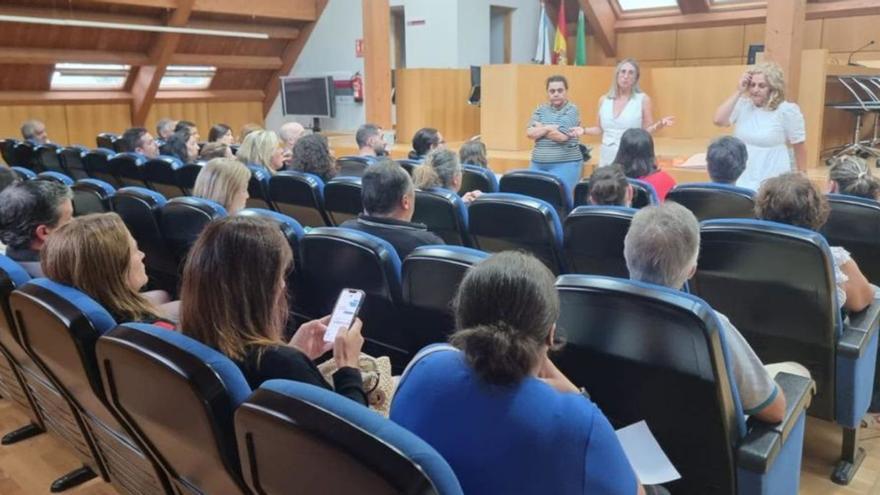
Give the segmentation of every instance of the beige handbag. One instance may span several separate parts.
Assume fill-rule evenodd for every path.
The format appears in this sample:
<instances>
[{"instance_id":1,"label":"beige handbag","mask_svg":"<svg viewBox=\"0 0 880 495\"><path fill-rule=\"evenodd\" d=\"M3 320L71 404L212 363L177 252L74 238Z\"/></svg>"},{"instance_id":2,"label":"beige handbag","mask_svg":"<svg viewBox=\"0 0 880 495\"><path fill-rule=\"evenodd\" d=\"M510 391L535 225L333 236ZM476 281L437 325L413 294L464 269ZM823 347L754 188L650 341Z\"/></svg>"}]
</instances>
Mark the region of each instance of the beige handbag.
<instances>
[{"instance_id":1,"label":"beige handbag","mask_svg":"<svg viewBox=\"0 0 880 495\"><path fill-rule=\"evenodd\" d=\"M370 408L388 417L395 386L392 376L390 359L386 356L376 358L362 353L359 358L359 368L362 375L364 391ZM318 365L319 370L329 383L333 383L332 376L338 369L334 359L330 359Z\"/></svg>"}]
</instances>

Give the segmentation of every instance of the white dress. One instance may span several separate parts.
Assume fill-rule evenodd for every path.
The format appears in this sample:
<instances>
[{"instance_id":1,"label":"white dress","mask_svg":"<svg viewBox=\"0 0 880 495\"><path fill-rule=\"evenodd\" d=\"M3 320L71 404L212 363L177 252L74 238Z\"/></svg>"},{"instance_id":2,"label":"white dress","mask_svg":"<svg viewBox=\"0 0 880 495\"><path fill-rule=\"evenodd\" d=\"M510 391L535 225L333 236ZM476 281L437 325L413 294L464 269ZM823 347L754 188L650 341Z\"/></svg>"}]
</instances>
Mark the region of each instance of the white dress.
<instances>
[{"instance_id":1,"label":"white dress","mask_svg":"<svg viewBox=\"0 0 880 495\"><path fill-rule=\"evenodd\" d=\"M603 98L599 111L600 126L603 132L599 160L599 166L604 166L612 164L616 156L623 133L629 128L642 128L642 106L645 93L634 93L630 98L619 115L615 119L614 112L614 100L609 98Z\"/></svg>"},{"instance_id":2,"label":"white dress","mask_svg":"<svg viewBox=\"0 0 880 495\"><path fill-rule=\"evenodd\" d=\"M790 102L782 102L774 112L763 107L756 107L749 98L740 98L735 105L729 121L735 125L734 136L742 140L747 145L748 157L746 168L737 182L738 186L757 190L764 180L793 170L793 160L787 144L797 144L805 141L805 125L804 118L798 106Z\"/></svg>"}]
</instances>

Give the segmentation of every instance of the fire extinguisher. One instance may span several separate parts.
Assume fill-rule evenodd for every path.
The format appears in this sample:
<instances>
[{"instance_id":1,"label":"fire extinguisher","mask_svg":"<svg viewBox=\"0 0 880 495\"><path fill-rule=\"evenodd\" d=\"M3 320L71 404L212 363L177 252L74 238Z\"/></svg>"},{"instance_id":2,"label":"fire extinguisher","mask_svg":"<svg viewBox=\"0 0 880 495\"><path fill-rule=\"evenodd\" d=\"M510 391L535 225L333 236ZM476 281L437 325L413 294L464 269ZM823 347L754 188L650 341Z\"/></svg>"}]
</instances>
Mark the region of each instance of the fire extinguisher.
<instances>
[{"instance_id":1,"label":"fire extinguisher","mask_svg":"<svg viewBox=\"0 0 880 495\"><path fill-rule=\"evenodd\" d=\"M356 72L351 80L351 84L353 93L353 97L355 102L363 102L364 90L363 81L362 77L359 72Z\"/></svg>"}]
</instances>

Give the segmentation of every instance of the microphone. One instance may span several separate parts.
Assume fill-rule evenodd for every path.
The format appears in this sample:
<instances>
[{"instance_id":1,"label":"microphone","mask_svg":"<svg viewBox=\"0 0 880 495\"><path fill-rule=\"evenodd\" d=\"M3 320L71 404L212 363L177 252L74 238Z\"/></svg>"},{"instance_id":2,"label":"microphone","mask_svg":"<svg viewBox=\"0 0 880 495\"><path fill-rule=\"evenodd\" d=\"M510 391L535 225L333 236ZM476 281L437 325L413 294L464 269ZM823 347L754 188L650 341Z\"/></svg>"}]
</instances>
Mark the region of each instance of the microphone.
<instances>
[{"instance_id":1,"label":"microphone","mask_svg":"<svg viewBox=\"0 0 880 495\"><path fill-rule=\"evenodd\" d=\"M874 44L875 42L876 41L872 40L868 42L868 43L852 52L849 54L847 65L852 66L862 66L862 64L852 62L852 57L857 53Z\"/></svg>"}]
</instances>

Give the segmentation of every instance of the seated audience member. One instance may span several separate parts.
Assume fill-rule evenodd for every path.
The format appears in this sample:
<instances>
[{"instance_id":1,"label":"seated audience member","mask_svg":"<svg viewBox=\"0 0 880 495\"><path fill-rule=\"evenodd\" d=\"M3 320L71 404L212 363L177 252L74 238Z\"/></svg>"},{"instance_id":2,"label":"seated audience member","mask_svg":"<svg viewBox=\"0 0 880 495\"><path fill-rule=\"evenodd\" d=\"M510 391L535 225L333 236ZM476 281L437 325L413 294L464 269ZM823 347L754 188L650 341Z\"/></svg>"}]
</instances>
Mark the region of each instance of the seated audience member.
<instances>
[{"instance_id":1,"label":"seated audience member","mask_svg":"<svg viewBox=\"0 0 880 495\"><path fill-rule=\"evenodd\" d=\"M138 153L150 160L159 156L159 147L152 135L144 128L138 127L136 128L130 128L125 131L121 137L127 151Z\"/></svg>"},{"instance_id":2,"label":"seated audience member","mask_svg":"<svg viewBox=\"0 0 880 495\"><path fill-rule=\"evenodd\" d=\"M624 255L631 279L655 284L679 290L696 271L700 240L699 224L695 216L687 209L673 201L659 206L649 206L641 209L634 216L624 242ZM734 379L737 386L744 413L755 417L762 421L774 423L783 420L785 409L785 396L771 376L782 370L809 377L809 371L796 363L782 363L773 370L766 369L752 349L739 332L724 315L716 311L726 344Z\"/></svg>"},{"instance_id":3,"label":"seated audience member","mask_svg":"<svg viewBox=\"0 0 880 495\"><path fill-rule=\"evenodd\" d=\"M186 164L195 162L198 158L199 151L199 147L196 135L185 129L173 134L160 149L163 155L172 156L176 157Z\"/></svg>"},{"instance_id":4,"label":"seated audience member","mask_svg":"<svg viewBox=\"0 0 880 495\"><path fill-rule=\"evenodd\" d=\"M282 337L288 317L287 289L285 279L292 266L293 253L278 227L265 219L236 216L231 216L210 223L201 234L190 252L183 272L180 327L185 334L223 353L237 364L253 390L269 379L288 379L307 383L332 390L365 405L366 401L359 366L359 357L363 341L360 319L348 330L341 330L332 345L326 344L323 339L330 316L302 324L290 341L285 343ZM313 361L331 348L339 369L333 374L334 388L325 381Z\"/></svg>"},{"instance_id":5,"label":"seated audience member","mask_svg":"<svg viewBox=\"0 0 880 495\"><path fill-rule=\"evenodd\" d=\"M21 127L21 133L24 140L35 147L41 145L47 144L50 142L48 136L45 124L41 121L35 119L31 119L24 122Z\"/></svg>"},{"instance_id":6,"label":"seated audience member","mask_svg":"<svg viewBox=\"0 0 880 495\"><path fill-rule=\"evenodd\" d=\"M445 141L439 131L433 128L422 128L416 132L412 139L412 149L409 154L409 158L415 160L423 160L429 152L437 148L445 148Z\"/></svg>"},{"instance_id":7,"label":"seated audience member","mask_svg":"<svg viewBox=\"0 0 880 495\"><path fill-rule=\"evenodd\" d=\"M387 144L382 137L382 130L378 125L368 123L361 126L357 131L355 137L356 143L359 149L357 156L367 158L371 164L375 162L375 157L388 156Z\"/></svg>"},{"instance_id":8,"label":"seated audience member","mask_svg":"<svg viewBox=\"0 0 880 495\"><path fill-rule=\"evenodd\" d=\"M19 181L17 174L11 169L7 167L0 166L0 193L9 186L14 183ZM0 241L0 254L6 254L6 246Z\"/></svg>"},{"instance_id":9,"label":"seated audience member","mask_svg":"<svg viewBox=\"0 0 880 495\"><path fill-rule=\"evenodd\" d=\"M234 215L244 208L249 197L248 190L248 184L251 177L251 171L238 160L227 158L217 158L208 162L198 175L191 195L211 200L223 206L229 215Z\"/></svg>"},{"instance_id":10,"label":"seated audience member","mask_svg":"<svg viewBox=\"0 0 880 495\"><path fill-rule=\"evenodd\" d=\"M401 378L392 404L391 419L422 438L439 452L455 472L464 493L485 494L644 494L607 418L552 362L547 354L553 346L560 305L553 274L539 261L527 253L509 251L495 254L470 269L462 281L454 302L457 330L450 338L450 344L431 345L414 358Z\"/></svg>"},{"instance_id":11,"label":"seated audience member","mask_svg":"<svg viewBox=\"0 0 880 495\"><path fill-rule=\"evenodd\" d=\"M736 185L736 182L745 169L748 156L746 145L738 138L731 136L723 136L712 141L707 150L706 157L708 173L712 182L721 184Z\"/></svg>"},{"instance_id":12,"label":"seated audience member","mask_svg":"<svg viewBox=\"0 0 880 495\"><path fill-rule=\"evenodd\" d=\"M856 196L874 200L880 200L880 180L873 176L864 160L856 156L844 155L833 160L829 173L828 192Z\"/></svg>"},{"instance_id":13,"label":"seated audience member","mask_svg":"<svg viewBox=\"0 0 880 495\"><path fill-rule=\"evenodd\" d=\"M429 153L424 162L413 170L413 180L415 187L420 189L439 188L444 188L458 193L462 184L462 167L455 153L447 149L438 149ZM470 203L482 194L478 189L465 193L461 199L466 203Z\"/></svg>"},{"instance_id":14,"label":"seated audience member","mask_svg":"<svg viewBox=\"0 0 880 495\"><path fill-rule=\"evenodd\" d=\"M194 136L197 143L200 139L200 135L196 124L190 121L182 120L176 122L174 130L174 134L183 131L187 131Z\"/></svg>"},{"instance_id":15,"label":"seated audience member","mask_svg":"<svg viewBox=\"0 0 880 495\"><path fill-rule=\"evenodd\" d=\"M459 157L462 164L478 165L484 168L488 168L487 150L485 144L479 139L472 139L462 144L459 150Z\"/></svg>"},{"instance_id":16,"label":"seated audience member","mask_svg":"<svg viewBox=\"0 0 880 495\"><path fill-rule=\"evenodd\" d=\"M33 277L43 277L40 265L40 252L43 248L48 237L56 230L71 221L73 215L72 192L68 186L49 181L25 181L13 183L0 193L0 240L7 246L6 255L20 264Z\"/></svg>"},{"instance_id":17,"label":"seated audience member","mask_svg":"<svg viewBox=\"0 0 880 495\"><path fill-rule=\"evenodd\" d=\"M255 131L263 129L261 125L254 123L247 123L242 126L239 136L239 143L243 143L247 135Z\"/></svg>"},{"instance_id":18,"label":"seated audience member","mask_svg":"<svg viewBox=\"0 0 880 495\"><path fill-rule=\"evenodd\" d=\"M164 141L170 138L174 134L174 130L178 122L169 118L162 118L157 122L156 127L156 139Z\"/></svg>"},{"instance_id":19,"label":"seated audience member","mask_svg":"<svg viewBox=\"0 0 880 495\"><path fill-rule=\"evenodd\" d=\"M221 123L213 125L209 131L208 143L218 142L223 144L230 145L234 142L234 137L231 128L224 124Z\"/></svg>"},{"instance_id":20,"label":"seated audience member","mask_svg":"<svg viewBox=\"0 0 880 495\"><path fill-rule=\"evenodd\" d=\"M207 142L202 148L199 154L199 160L210 160L216 158L229 158L234 159L235 155L234 155L230 146L221 142Z\"/></svg>"},{"instance_id":21,"label":"seated audience member","mask_svg":"<svg viewBox=\"0 0 880 495\"><path fill-rule=\"evenodd\" d=\"M318 134L310 134L299 139L293 149L290 164L290 169L306 173L314 174L322 179L325 183L337 175L338 171L336 161L329 148L328 140L324 135Z\"/></svg>"},{"instance_id":22,"label":"seated audience member","mask_svg":"<svg viewBox=\"0 0 880 495\"><path fill-rule=\"evenodd\" d=\"M287 122L280 127L278 131L278 136L280 139L285 152L292 152L299 139L305 135L305 129L299 122Z\"/></svg>"},{"instance_id":23,"label":"seated audience member","mask_svg":"<svg viewBox=\"0 0 880 495\"><path fill-rule=\"evenodd\" d=\"M55 231L47 240L41 254L41 266L45 276L59 283L73 287L88 295L108 311L118 323L133 321L151 323L170 318L175 319L177 314L170 314L177 303L169 303L170 297L163 291L139 292L148 282L142 253L120 217L115 212L77 217Z\"/></svg>"},{"instance_id":24,"label":"seated audience member","mask_svg":"<svg viewBox=\"0 0 880 495\"><path fill-rule=\"evenodd\" d=\"M657 167L653 140L649 132L639 128L632 128L625 131L622 137L616 158L613 162L621 165L626 176L642 180L652 185L657 193L658 199L662 202L668 193L676 184L675 180L668 174Z\"/></svg>"},{"instance_id":25,"label":"seated audience member","mask_svg":"<svg viewBox=\"0 0 880 495\"><path fill-rule=\"evenodd\" d=\"M800 173L790 172L764 180L755 198L755 213L757 218L791 225L812 230L819 230L827 220L830 210L827 198L817 190L806 176ZM874 290L848 252L843 247L831 246L831 251L839 305L848 311L857 312L866 308L871 302L874 296Z\"/></svg>"},{"instance_id":26,"label":"seated audience member","mask_svg":"<svg viewBox=\"0 0 880 495\"><path fill-rule=\"evenodd\" d=\"M271 174L272 174L284 167L284 162L290 155L284 151L280 140L275 132L264 130L258 130L248 134L241 145L236 156L238 160L247 165L261 165Z\"/></svg>"},{"instance_id":27,"label":"seated audience member","mask_svg":"<svg viewBox=\"0 0 880 495\"><path fill-rule=\"evenodd\" d=\"M364 211L357 219L348 220L340 226L365 232L384 239L393 246L402 261L413 250L419 246L444 243L442 239L427 230L424 224L411 222L415 207L415 192L411 177L400 165L388 159L381 159L378 163L367 168L362 178L362 199Z\"/></svg>"},{"instance_id":28,"label":"seated audience member","mask_svg":"<svg viewBox=\"0 0 880 495\"><path fill-rule=\"evenodd\" d=\"M589 187L587 200L590 205L606 205L630 207L632 202L633 194L633 190L621 168L617 163L612 165L603 167L597 167L592 174L589 180Z\"/></svg>"}]
</instances>

